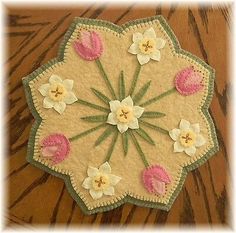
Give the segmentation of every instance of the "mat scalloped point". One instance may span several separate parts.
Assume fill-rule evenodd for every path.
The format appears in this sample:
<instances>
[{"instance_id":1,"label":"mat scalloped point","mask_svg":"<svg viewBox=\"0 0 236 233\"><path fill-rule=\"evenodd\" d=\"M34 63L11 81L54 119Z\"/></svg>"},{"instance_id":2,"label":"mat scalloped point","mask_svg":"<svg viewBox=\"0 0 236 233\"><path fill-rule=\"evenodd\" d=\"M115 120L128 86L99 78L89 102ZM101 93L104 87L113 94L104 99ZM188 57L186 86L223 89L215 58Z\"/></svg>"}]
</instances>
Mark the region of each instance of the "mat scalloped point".
<instances>
[{"instance_id":1,"label":"mat scalloped point","mask_svg":"<svg viewBox=\"0 0 236 233\"><path fill-rule=\"evenodd\" d=\"M29 107L35 119L29 138L27 160L36 166L56 176L63 178L69 192L84 212L89 214L111 210L127 202L146 207L169 210L180 191L186 177L187 173L201 165L211 156L218 151L218 144L213 122L208 110L213 94L214 70L200 59L181 48L174 34L162 16L156 16L137 20L119 26L106 21L81 18L76 18L66 33L57 57L39 68L23 79L25 91Z\"/></svg>"}]
</instances>

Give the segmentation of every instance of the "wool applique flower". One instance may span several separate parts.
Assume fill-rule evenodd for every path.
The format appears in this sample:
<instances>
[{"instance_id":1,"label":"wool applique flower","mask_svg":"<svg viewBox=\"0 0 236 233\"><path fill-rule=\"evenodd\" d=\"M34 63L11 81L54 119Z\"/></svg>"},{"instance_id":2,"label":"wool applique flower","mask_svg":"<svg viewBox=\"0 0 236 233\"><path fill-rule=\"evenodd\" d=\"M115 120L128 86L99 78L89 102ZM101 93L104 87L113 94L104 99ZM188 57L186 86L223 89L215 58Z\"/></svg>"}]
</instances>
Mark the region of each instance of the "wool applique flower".
<instances>
[{"instance_id":1,"label":"wool applique flower","mask_svg":"<svg viewBox=\"0 0 236 233\"><path fill-rule=\"evenodd\" d=\"M181 189L187 173L201 165L218 150L218 145L214 125L208 110L214 90L214 70L203 61L180 48L179 43L163 17L157 16L138 20L120 26L100 20L76 18L67 32L59 50L58 57L50 61L23 79L27 102L35 118L35 122L30 133L27 160L32 164L46 171L63 179L69 192L84 213L91 214L107 211L128 202L139 206L169 210Z\"/></svg>"},{"instance_id":2,"label":"wool applique flower","mask_svg":"<svg viewBox=\"0 0 236 233\"><path fill-rule=\"evenodd\" d=\"M144 34L138 32L133 34L133 43L128 50L129 53L136 55L137 53L137 58L141 66L149 62L150 60L151 59L156 61L160 61L161 57L161 54L160 49L162 49L165 45L165 40L157 37L155 32L153 28L152 27L148 29L143 33Z\"/></svg>"},{"instance_id":3,"label":"wool applique flower","mask_svg":"<svg viewBox=\"0 0 236 233\"><path fill-rule=\"evenodd\" d=\"M57 112L61 114L64 112L66 108L66 104L72 104L77 101L77 97L75 95L72 91L74 81L69 79L62 80L59 76L55 75L51 75L49 79L49 83L44 84L39 87L38 89L41 94L45 97L43 101L43 107L46 108L54 108Z\"/></svg>"}]
</instances>

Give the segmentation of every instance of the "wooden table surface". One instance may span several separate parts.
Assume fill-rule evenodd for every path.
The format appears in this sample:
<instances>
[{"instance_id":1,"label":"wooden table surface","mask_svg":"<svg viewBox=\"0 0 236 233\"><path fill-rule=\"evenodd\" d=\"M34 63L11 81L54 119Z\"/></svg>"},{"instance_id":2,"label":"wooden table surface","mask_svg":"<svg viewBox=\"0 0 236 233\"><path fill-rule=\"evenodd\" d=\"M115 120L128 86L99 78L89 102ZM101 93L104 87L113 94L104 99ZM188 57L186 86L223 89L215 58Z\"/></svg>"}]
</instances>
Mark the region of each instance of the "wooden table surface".
<instances>
[{"instance_id":1,"label":"wooden table surface","mask_svg":"<svg viewBox=\"0 0 236 233\"><path fill-rule=\"evenodd\" d=\"M203 7L199 5L184 6L176 4L168 5L152 5L145 7L137 4L115 7L110 4L93 4L85 6L76 6L56 8L52 6L28 8L24 7L8 6L5 13L7 18L4 35L7 47L7 52L5 56L6 76L6 82L8 86L8 98L9 104L6 114L9 136L9 152L6 158L7 169L5 176L5 181L7 185L5 218L7 227L15 227L19 226L36 229L39 223L47 227L54 227L60 225L64 228L73 227L95 226L117 224L124 227L132 225L141 226L156 226L162 224L166 226L174 225L216 225L227 226L229 222L229 189L231 182L229 167L230 160L228 152L228 145L230 141L227 132L227 124L230 114L230 110L227 106L229 97L229 56L230 44L229 39L232 33L231 22L231 6L227 5ZM196 55L216 69L216 77L214 95L210 110L212 116L215 123L220 147L220 151L202 166L188 174L183 188L169 212L153 209L143 208L127 204L108 212L88 216L84 215L69 194L62 180L46 173L26 162L26 155L27 145L30 129L34 120L27 106L21 79L52 58L56 56L59 45L68 27L76 16L108 20L120 25L128 21L159 14L163 15L175 33L183 49L187 50Z\"/></svg>"}]
</instances>

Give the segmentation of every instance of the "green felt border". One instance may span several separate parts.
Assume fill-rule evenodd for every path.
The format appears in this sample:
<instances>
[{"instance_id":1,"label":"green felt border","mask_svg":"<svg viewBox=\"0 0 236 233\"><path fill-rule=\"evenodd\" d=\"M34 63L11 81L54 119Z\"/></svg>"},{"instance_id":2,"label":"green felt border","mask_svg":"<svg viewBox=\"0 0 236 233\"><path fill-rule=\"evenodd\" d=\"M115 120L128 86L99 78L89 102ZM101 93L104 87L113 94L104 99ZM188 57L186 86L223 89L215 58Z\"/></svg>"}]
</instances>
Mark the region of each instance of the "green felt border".
<instances>
[{"instance_id":1,"label":"green felt border","mask_svg":"<svg viewBox=\"0 0 236 233\"><path fill-rule=\"evenodd\" d=\"M182 187L185 179L188 172L196 168L205 162L210 157L219 150L219 148L214 125L208 110L213 95L214 85L215 71L206 63L197 57L184 50L180 47L179 43L172 30L162 16L158 14L158 16L135 20L127 23L121 26L119 26L107 21L82 18L75 18L64 37L64 38L60 46L57 58L51 60L47 63L39 68L23 79L23 83L28 104L31 111L35 119L35 121L32 127L29 138L27 156L27 161L39 168L51 174L63 179L69 192L81 208L85 214L90 214L107 211L115 208L127 202L140 206L152 208L157 208L168 211L176 198ZM64 59L64 51L67 43L72 34L75 29L77 24L94 25L106 27L116 32L121 33L126 29L131 26L152 21L154 20L158 20L170 38L174 46L176 53L186 55L207 69L210 73L208 93L206 100L201 110L207 119L211 129L211 134L213 139L214 145L205 155L195 162L183 168L179 184L171 196L167 205L166 204L140 200L127 195L121 200L113 204L96 208L92 210L88 210L85 204L75 191L72 186L69 175L59 173L38 162L33 159L35 139L36 132L42 121L34 106L30 89L29 82L35 78L46 69L58 62L62 62Z\"/></svg>"}]
</instances>

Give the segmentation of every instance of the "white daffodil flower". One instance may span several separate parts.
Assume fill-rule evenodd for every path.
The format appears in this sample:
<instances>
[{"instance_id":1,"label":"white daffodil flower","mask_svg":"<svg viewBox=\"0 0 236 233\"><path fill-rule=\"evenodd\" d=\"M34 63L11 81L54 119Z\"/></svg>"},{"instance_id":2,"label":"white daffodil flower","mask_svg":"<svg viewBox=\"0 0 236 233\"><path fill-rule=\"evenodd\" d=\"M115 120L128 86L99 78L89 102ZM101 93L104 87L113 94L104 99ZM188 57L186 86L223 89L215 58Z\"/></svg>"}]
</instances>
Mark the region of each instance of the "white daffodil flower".
<instances>
[{"instance_id":1,"label":"white daffodil flower","mask_svg":"<svg viewBox=\"0 0 236 233\"><path fill-rule=\"evenodd\" d=\"M169 132L170 137L175 141L174 146L174 152L183 152L183 151L190 156L194 155L196 151L196 147L200 147L206 143L206 141L202 135L200 133L200 128L199 124L190 124L190 122L186 120L182 119L179 125L179 129L176 128L170 131Z\"/></svg>"},{"instance_id":2,"label":"white daffodil flower","mask_svg":"<svg viewBox=\"0 0 236 233\"><path fill-rule=\"evenodd\" d=\"M129 47L128 52L132 54L137 54L137 58L140 64L142 65L147 63L152 59L156 61L160 61L161 55L160 51L158 51L164 47L166 42L161 38L157 38L154 30L151 26L151 28L147 29L143 34L138 32L139 33L134 33L133 36L132 41L133 39L133 44Z\"/></svg>"},{"instance_id":3,"label":"white daffodil flower","mask_svg":"<svg viewBox=\"0 0 236 233\"><path fill-rule=\"evenodd\" d=\"M144 111L144 108L137 106L133 106L133 102L132 98L129 96L122 100L121 102L117 100L109 102L111 112L108 116L107 123L113 125L117 125L117 127L120 132L120 133L124 133L128 128L133 129L138 129L139 127L138 118L140 118Z\"/></svg>"},{"instance_id":4,"label":"white daffodil flower","mask_svg":"<svg viewBox=\"0 0 236 233\"><path fill-rule=\"evenodd\" d=\"M38 89L41 94L45 97L43 101L43 107L46 108L54 108L58 113L62 114L66 108L66 104L71 104L78 100L74 93L72 91L74 81L69 79L62 80L59 76L55 75L51 75L49 79L49 83L41 85Z\"/></svg>"},{"instance_id":5,"label":"white daffodil flower","mask_svg":"<svg viewBox=\"0 0 236 233\"><path fill-rule=\"evenodd\" d=\"M88 189L90 194L93 199L98 199L102 197L104 193L104 195L114 195L115 191L113 186L115 186L121 179L122 178L112 174L111 173L111 168L108 162L106 162L100 166L99 169L91 166L88 168L87 173L88 177L84 179L82 186L86 189Z\"/></svg>"}]
</instances>

